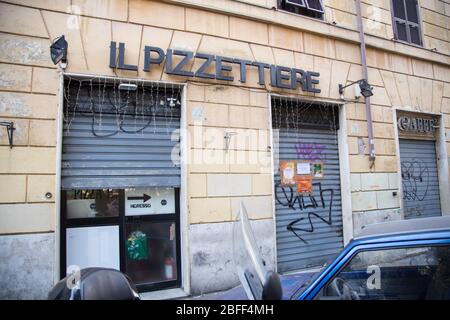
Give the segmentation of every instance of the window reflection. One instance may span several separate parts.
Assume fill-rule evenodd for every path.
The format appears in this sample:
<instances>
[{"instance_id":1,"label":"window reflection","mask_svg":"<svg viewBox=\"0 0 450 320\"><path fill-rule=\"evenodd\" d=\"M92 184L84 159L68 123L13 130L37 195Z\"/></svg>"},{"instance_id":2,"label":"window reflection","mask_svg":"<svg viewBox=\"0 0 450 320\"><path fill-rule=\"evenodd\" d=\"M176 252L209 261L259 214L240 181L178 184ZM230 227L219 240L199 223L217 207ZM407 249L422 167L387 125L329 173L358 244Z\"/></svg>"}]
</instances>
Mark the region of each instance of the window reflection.
<instances>
[{"instance_id":1,"label":"window reflection","mask_svg":"<svg viewBox=\"0 0 450 320\"><path fill-rule=\"evenodd\" d=\"M117 217L119 214L119 190L111 189L99 189L95 190L70 190L66 192L66 201L67 218L70 219L91 218L106 217Z\"/></svg>"}]
</instances>

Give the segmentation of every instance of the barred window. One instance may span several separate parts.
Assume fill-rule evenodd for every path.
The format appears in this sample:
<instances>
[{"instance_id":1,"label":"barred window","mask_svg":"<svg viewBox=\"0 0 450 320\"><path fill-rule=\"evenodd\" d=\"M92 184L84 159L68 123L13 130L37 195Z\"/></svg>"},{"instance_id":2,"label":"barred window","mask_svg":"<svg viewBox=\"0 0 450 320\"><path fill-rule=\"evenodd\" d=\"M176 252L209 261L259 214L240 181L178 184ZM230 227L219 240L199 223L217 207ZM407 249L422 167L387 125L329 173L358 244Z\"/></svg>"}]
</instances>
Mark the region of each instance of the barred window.
<instances>
[{"instance_id":1,"label":"barred window","mask_svg":"<svg viewBox=\"0 0 450 320\"><path fill-rule=\"evenodd\" d=\"M422 45L421 33L419 20L418 5L418 0L392 0L392 4L393 26L394 31L395 39L408 42L418 45Z\"/></svg>"},{"instance_id":2,"label":"barred window","mask_svg":"<svg viewBox=\"0 0 450 320\"><path fill-rule=\"evenodd\" d=\"M323 19L324 11L322 0L278 0L278 8L287 11L301 15L316 18Z\"/></svg>"}]
</instances>

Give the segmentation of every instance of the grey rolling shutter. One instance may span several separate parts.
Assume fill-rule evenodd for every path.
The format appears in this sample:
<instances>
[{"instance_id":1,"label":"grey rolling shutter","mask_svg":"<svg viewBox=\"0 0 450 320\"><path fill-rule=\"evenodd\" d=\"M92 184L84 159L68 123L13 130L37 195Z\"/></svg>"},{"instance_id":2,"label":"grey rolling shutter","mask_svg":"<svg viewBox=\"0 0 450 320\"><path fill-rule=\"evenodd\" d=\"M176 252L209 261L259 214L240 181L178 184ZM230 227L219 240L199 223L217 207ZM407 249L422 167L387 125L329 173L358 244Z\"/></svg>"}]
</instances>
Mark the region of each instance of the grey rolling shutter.
<instances>
[{"instance_id":1,"label":"grey rolling shutter","mask_svg":"<svg viewBox=\"0 0 450 320\"><path fill-rule=\"evenodd\" d=\"M291 129L274 130L275 166L275 189L278 270L282 272L321 265L340 252L343 247L343 228L341 202L339 158L336 130L307 128ZM324 178L313 180L313 193L311 197L298 195L294 187L280 187L279 160L299 160L298 149L299 145L321 146L321 160L324 164Z\"/></svg>"},{"instance_id":2,"label":"grey rolling shutter","mask_svg":"<svg viewBox=\"0 0 450 320\"><path fill-rule=\"evenodd\" d=\"M77 97L77 102L73 101L65 115L66 119L64 126L63 135L62 167L61 171L62 181L62 189L90 189L140 187L180 187L179 142L179 134L180 116L179 107L168 110L166 107L158 107L160 111L155 111L153 115L137 108L136 105L146 105L145 110L154 110L150 101L160 101L149 94L140 96L140 92L133 93L135 101L130 97L124 98L119 108L114 109L112 106L118 92L116 88L114 94L109 94L108 90L112 92L111 86L107 88L105 95L103 87L97 91L81 90L75 85L70 95L72 98ZM121 114L114 113L113 110L120 110ZM104 97L109 95L109 99Z\"/></svg>"},{"instance_id":3,"label":"grey rolling shutter","mask_svg":"<svg viewBox=\"0 0 450 320\"><path fill-rule=\"evenodd\" d=\"M435 216L440 216L441 214L437 161L435 145L435 141L420 140L400 139L400 156L403 194L404 214L406 219Z\"/></svg>"}]
</instances>

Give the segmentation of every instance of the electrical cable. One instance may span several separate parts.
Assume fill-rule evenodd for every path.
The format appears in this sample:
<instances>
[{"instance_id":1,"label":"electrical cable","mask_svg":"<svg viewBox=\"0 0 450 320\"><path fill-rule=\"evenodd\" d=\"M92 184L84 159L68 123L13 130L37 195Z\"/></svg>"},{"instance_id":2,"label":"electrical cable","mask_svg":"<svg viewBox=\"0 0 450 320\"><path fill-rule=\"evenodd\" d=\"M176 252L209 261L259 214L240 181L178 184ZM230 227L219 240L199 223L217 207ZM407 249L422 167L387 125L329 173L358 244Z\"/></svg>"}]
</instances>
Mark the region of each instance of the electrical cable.
<instances>
[{"instance_id":1,"label":"electrical cable","mask_svg":"<svg viewBox=\"0 0 450 320\"><path fill-rule=\"evenodd\" d=\"M68 131L73 120L77 116L88 117L92 117L91 126L91 131L94 137L105 138L116 135L121 132L128 134L134 134L144 132L154 122L154 130L156 133L156 118L163 118L170 122L167 128L168 131L174 117L181 114L179 109L177 113L174 113L174 108L182 106L178 99L182 97L180 90L176 90L174 84L170 89L166 86L164 89L165 93L161 95L160 90L153 90L153 86L151 86L151 102L147 107L144 100L145 92L145 84L141 83L142 93L135 91L134 100L128 91L125 102L116 90L115 79L113 84L107 82L105 77L102 88L101 78L77 79L78 87L74 106L71 102L71 90L75 88L72 84L72 77L68 77L68 81L64 88L64 96L65 104L64 121ZM117 121L117 129L110 133L102 135L96 127L99 122L102 127L105 114L110 115L115 117ZM128 119L134 116L135 126L133 131L126 128ZM141 112L142 126L137 124L139 98L141 98ZM170 92L170 104L167 100ZM165 108L160 109L161 102ZM153 91L156 95L157 99L154 98ZM167 118L170 111L170 119ZM96 120L99 115L100 121ZM95 79L98 82L94 85ZM173 102L176 96L177 101ZM104 105L107 100L108 105ZM87 87L84 83L88 83ZM170 106L170 110L166 109ZM161 110L162 114L158 114Z\"/></svg>"}]
</instances>

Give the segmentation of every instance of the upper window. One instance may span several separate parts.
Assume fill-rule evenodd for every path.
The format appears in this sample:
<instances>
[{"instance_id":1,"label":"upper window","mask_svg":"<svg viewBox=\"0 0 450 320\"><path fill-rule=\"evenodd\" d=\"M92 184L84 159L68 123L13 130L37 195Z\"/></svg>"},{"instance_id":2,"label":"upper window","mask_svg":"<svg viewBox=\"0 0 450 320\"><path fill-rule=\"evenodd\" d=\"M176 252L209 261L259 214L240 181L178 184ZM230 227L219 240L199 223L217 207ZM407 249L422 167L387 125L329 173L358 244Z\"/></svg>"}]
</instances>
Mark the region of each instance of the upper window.
<instances>
[{"instance_id":1,"label":"upper window","mask_svg":"<svg viewBox=\"0 0 450 320\"><path fill-rule=\"evenodd\" d=\"M311 17L316 18L322 19L324 12L324 8L321 0L278 0L278 8L294 13Z\"/></svg>"},{"instance_id":2,"label":"upper window","mask_svg":"<svg viewBox=\"0 0 450 320\"><path fill-rule=\"evenodd\" d=\"M398 40L404 41L418 45L422 45L421 34L420 29L418 9L418 0L392 0L392 6L393 18L394 26L393 26L395 37Z\"/></svg>"}]
</instances>

